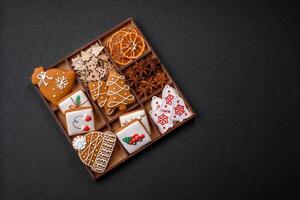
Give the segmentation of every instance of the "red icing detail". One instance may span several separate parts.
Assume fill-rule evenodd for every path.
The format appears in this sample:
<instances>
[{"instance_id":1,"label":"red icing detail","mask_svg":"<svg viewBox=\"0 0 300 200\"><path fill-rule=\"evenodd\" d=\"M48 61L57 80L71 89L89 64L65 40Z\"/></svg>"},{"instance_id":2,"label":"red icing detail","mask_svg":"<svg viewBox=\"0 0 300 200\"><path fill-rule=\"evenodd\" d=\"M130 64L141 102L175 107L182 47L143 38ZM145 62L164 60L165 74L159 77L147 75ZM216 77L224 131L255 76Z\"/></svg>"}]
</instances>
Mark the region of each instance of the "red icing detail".
<instances>
[{"instance_id":1,"label":"red icing detail","mask_svg":"<svg viewBox=\"0 0 300 200\"><path fill-rule=\"evenodd\" d=\"M175 110L175 114L181 116L184 112L185 114L184 108L185 107L179 104L173 109Z\"/></svg>"},{"instance_id":2,"label":"red icing detail","mask_svg":"<svg viewBox=\"0 0 300 200\"><path fill-rule=\"evenodd\" d=\"M84 131L89 131L90 130L89 126L85 125L82 127L83 132Z\"/></svg>"},{"instance_id":3,"label":"red icing detail","mask_svg":"<svg viewBox=\"0 0 300 200\"><path fill-rule=\"evenodd\" d=\"M158 119L158 123L162 125L162 126L168 123L168 117L164 114L163 114L159 116Z\"/></svg>"},{"instance_id":4,"label":"red icing detail","mask_svg":"<svg viewBox=\"0 0 300 200\"><path fill-rule=\"evenodd\" d=\"M169 95L165 97L166 101L167 104L171 105L174 98L174 96L170 94L167 94Z\"/></svg>"},{"instance_id":5,"label":"red icing detail","mask_svg":"<svg viewBox=\"0 0 300 200\"><path fill-rule=\"evenodd\" d=\"M134 144L134 146L137 142L142 141L142 139L146 136L143 134L138 135L140 134L133 134L131 137L129 144L131 145Z\"/></svg>"},{"instance_id":6,"label":"red icing detail","mask_svg":"<svg viewBox=\"0 0 300 200\"><path fill-rule=\"evenodd\" d=\"M92 117L88 115L86 116L85 117L85 121L89 121L93 118Z\"/></svg>"}]
</instances>

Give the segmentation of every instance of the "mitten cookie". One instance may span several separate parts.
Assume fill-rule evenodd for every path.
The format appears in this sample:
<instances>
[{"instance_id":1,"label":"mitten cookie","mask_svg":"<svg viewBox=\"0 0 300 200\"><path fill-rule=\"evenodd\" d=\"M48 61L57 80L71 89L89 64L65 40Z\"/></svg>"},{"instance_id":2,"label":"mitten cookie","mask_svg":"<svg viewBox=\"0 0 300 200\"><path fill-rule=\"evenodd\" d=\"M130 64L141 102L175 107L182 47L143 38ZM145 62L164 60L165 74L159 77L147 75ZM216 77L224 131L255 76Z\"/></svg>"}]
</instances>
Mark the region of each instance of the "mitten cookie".
<instances>
[{"instance_id":1,"label":"mitten cookie","mask_svg":"<svg viewBox=\"0 0 300 200\"><path fill-rule=\"evenodd\" d=\"M151 102L151 109L154 110L160 110L168 116L171 116L172 114L172 105L166 104L165 101L164 102L161 98L154 96L153 95Z\"/></svg>"},{"instance_id":2,"label":"mitten cookie","mask_svg":"<svg viewBox=\"0 0 300 200\"><path fill-rule=\"evenodd\" d=\"M166 104L171 106L173 102L173 101L178 95L177 91L172 87L170 85L166 85L163 90L162 95L163 104Z\"/></svg>"},{"instance_id":3,"label":"mitten cookie","mask_svg":"<svg viewBox=\"0 0 300 200\"><path fill-rule=\"evenodd\" d=\"M170 117L173 121L177 121L181 122L185 119L189 118L192 114L188 109L184 101L181 97L177 96L174 100L172 104L173 111L171 116Z\"/></svg>"},{"instance_id":4,"label":"mitten cookie","mask_svg":"<svg viewBox=\"0 0 300 200\"><path fill-rule=\"evenodd\" d=\"M34 85L38 85L39 88L43 96L52 103L52 104L57 105L60 100L64 97L71 92L75 77L75 73L71 70L66 71L58 69L50 69L46 71L45 71L43 67L39 67L34 69L34 71L32 75L32 82Z\"/></svg>"},{"instance_id":5,"label":"mitten cookie","mask_svg":"<svg viewBox=\"0 0 300 200\"><path fill-rule=\"evenodd\" d=\"M96 82L90 82L88 85L89 90L93 101L97 101L99 107L104 107L105 103L106 105L107 100L106 89L107 91L106 82L104 81L98 81Z\"/></svg>"},{"instance_id":6,"label":"mitten cookie","mask_svg":"<svg viewBox=\"0 0 300 200\"><path fill-rule=\"evenodd\" d=\"M109 74L107 80L107 91L108 99L107 104L108 108L119 108L120 110L124 110L126 109L126 105L133 103L135 100L134 96L131 94L129 86L127 85L125 81L125 77L119 74L115 71L109 71Z\"/></svg>"},{"instance_id":7,"label":"mitten cookie","mask_svg":"<svg viewBox=\"0 0 300 200\"><path fill-rule=\"evenodd\" d=\"M110 132L90 132L83 136L79 136L75 137L72 143L74 148L74 149L78 150L78 153L79 157L84 164L90 167L95 172L99 173L103 173L105 170L109 161L115 145L116 140L116 136L114 133Z\"/></svg>"},{"instance_id":8,"label":"mitten cookie","mask_svg":"<svg viewBox=\"0 0 300 200\"><path fill-rule=\"evenodd\" d=\"M172 119L168 116L161 110L150 110L149 113L153 121L157 126L162 134L166 132L169 128L173 127L173 123Z\"/></svg>"}]
</instances>

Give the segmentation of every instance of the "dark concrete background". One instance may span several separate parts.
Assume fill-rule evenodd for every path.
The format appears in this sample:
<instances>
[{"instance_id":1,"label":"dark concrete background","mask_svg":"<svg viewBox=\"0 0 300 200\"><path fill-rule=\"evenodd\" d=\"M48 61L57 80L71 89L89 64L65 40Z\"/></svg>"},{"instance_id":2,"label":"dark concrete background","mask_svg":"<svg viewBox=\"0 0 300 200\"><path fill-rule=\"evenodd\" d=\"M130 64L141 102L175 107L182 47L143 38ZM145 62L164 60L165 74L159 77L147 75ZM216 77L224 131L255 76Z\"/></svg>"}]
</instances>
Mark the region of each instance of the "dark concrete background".
<instances>
[{"instance_id":1,"label":"dark concrete background","mask_svg":"<svg viewBox=\"0 0 300 200\"><path fill-rule=\"evenodd\" d=\"M172 1L86 1L66 0L62 3L51 1L1 1L0 20L0 68L1 129L0 138L0 199L91 199L263 199L300 199L299 190L299 170L300 166L299 151L299 115L296 110L299 99L299 85L295 83L299 75L299 1L292 2L258 1ZM48 66L130 16L134 17L140 27L180 86L192 105L199 114L197 118L103 178L98 182L93 182L66 140L48 111L28 80L35 66L41 65Z\"/></svg>"}]
</instances>

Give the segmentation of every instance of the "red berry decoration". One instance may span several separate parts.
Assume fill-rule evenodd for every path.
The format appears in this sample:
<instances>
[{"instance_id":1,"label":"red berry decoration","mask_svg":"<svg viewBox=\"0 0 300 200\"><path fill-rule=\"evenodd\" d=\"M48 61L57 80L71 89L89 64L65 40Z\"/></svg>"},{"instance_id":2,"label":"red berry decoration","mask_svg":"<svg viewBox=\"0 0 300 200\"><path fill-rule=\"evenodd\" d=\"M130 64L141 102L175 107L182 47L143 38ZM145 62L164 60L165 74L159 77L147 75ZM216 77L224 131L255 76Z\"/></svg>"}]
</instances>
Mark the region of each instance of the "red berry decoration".
<instances>
[{"instance_id":1,"label":"red berry decoration","mask_svg":"<svg viewBox=\"0 0 300 200\"><path fill-rule=\"evenodd\" d=\"M84 131L89 131L90 130L89 126L85 125L82 127L83 132Z\"/></svg>"},{"instance_id":2,"label":"red berry decoration","mask_svg":"<svg viewBox=\"0 0 300 200\"><path fill-rule=\"evenodd\" d=\"M130 137L124 137L122 140L128 144L131 145L135 145L138 143L136 142L141 142L142 140L145 136L144 134L139 134L141 135L134 133L136 134L134 134Z\"/></svg>"},{"instance_id":3,"label":"red berry decoration","mask_svg":"<svg viewBox=\"0 0 300 200\"><path fill-rule=\"evenodd\" d=\"M86 116L85 117L85 121L89 121L93 118L92 117L88 115Z\"/></svg>"}]
</instances>

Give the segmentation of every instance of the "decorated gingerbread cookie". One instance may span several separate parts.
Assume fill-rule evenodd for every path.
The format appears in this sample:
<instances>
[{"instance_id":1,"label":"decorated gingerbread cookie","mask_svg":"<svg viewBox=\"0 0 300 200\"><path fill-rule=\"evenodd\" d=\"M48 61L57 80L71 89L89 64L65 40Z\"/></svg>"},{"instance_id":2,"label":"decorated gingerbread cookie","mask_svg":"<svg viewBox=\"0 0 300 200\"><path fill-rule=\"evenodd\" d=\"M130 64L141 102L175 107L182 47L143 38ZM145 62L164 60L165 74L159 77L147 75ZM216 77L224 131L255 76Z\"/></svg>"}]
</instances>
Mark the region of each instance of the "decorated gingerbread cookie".
<instances>
[{"instance_id":1,"label":"decorated gingerbread cookie","mask_svg":"<svg viewBox=\"0 0 300 200\"><path fill-rule=\"evenodd\" d=\"M128 152L128 153L132 153L136 151L152 141L147 131L140 121L139 120L135 120L131 122L131 123L124 127L116 133L117 137L121 143Z\"/></svg>"},{"instance_id":2,"label":"decorated gingerbread cookie","mask_svg":"<svg viewBox=\"0 0 300 200\"><path fill-rule=\"evenodd\" d=\"M91 82L88 85L88 86L92 99L98 103L99 107L104 107L105 103L106 105L107 100L106 89L107 91L106 82L104 80L103 81Z\"/></svg>"},{"instance_id":3,"label":"decorated gingerbread cookie","mask_svg":"<svg viewBox=\"0 0 300 200\"><path fill-rule=\"evenodd\" d=\"M70 109L65 112L65 117L66 121L67 129L68 134L71 136L79 134L84 133L95 130L94 119L93 112L91 107L78 107L80 108Z\"/></svg>"},{"instance_id":4,"label":"decorated gingerbread cookie","mask_svg":"<svg viewBox=\"0 0 300 200\"><path fill-rule=\"evenodd\" d=\"M172 110L172 115L170 117L173 121L177 121L181 122L185 119L189 118L192 114L188 109L184 101L181 97L177 96L174 100L172 104L173 112Z\"/></svg>"},{"instance_id":5,"label":"decorated gingerbread cookie","mask_svg":"<svg viewBox=\"0 0 300 200\"><path fill-rule=\"evenodd\" d=\"M178 95L177 91L172 87L170 85L166 85L163 90L162 95L163 105L167 105L172 106L172 104L174 100Z\"/></svg>"},{"instance_id":6,"label":"decorated gingerbread cookie","mask_svg":"<svg viewBox=\"0 0 300 200\"><path fill-rule=\"evenodd\" d=\"M149 113L153 122L156 124L159 129L159 130L163 135L168 129L173 127L173 122L171 118L162 111L163 110L157 109L159 110L150 110Z\"/></svg>"},{"instance_id":7,"label":"decorated gingerbread cookie","mask_svg":"<svg viewBox=\"0 0 300 200\"><path fill-rule=\"evenodd\" d=\"M107 104L108 108L118 108L121 110L125 110L127 105L132 103L136 101L133 95L131 94L129 86L126 83L125 77L119 74L115 71L109 71L109 75L107 79L106 86L107 84L107 93L108 99Z\"/></svg>"},{"instance_id":8,"label":"decorated gingerbread cookie","mask_svg":"<svg viewBox=\"0 0 300 200\"><path fill-rule=\"evenodd\" d=\"M154 110L161 110L164 114L168 116L168 117L172 115L172 105L166 104L164 100L156 96L153 96L151 102L151 109Z\"/></svg>"},{"instance_id":9,"label":"decorated gingerbread cookie","mask_svg":"<svg viewBox=\"0 0 300 200\"><path fill-rule=\"evenodd\" d=\"M121 126L123 127L125 126L134 120L140 120L140 121L146 129L149 134L151 134L151 132L148 120L146 113L144 109L139 109L141 110L138 110L127 113L122 114L119 118Z\"/></svg>"},{"instance_id":10,"label":"decorated gingerbread cookie","mask_svg":"<svg viewBox=\"0 0 300 200\"><path fill-rule=\"evenodd\" d=\"M185 119L189 118L192 114L193 113L189 110L185 104L184 100L180 97L176 89L169 85L166 85L163 90L162 94L162 98L156 97L157 96L152 97L151 104L151 109L149 112L150 116L153 121L157 126L159 129L161 133L165 133L168 129L173 127L175 122L181 122Z\"/></svg>"},{"instance_id":11,"label":"decorated gingerbread cookie","mask_svg":"<svg viewBox=\"0 0 300 200\"><path fill-rule=\"evenodd\" d=\"M34 71L32 75L32 82L34 85L38 85L39 88L43 96L52 103L52 104L57 105L60 100L71 92L75 78L75 73L71 70L66 71L58 69L50 69L46 71L45 71L43 67L39 67L34 69Z\"/></svg>"},{"instance_id":12,"label":"decorated gingerbread cookie","mask_svg":"<svg viewBox=\"0 0 300 200\"><path fill-rule=\"evenodd\" d=\"M74 149L78 150L78 153L79 157L84 164L90 167L95 172L99 173L103 173L105 170L109 161L115 145L116 139L116 135L113 133L108 131L103 133L101 132L90 132L83 136L76 136L72 142Z\"/></svg>"},{"instance_id":13,"label":"decorated gingerbread cookie","mask_svg":"<svg viewBox=\"0 0 300 200\"><path fill-rule=\"evenodd\" d=\"M91 107L91 105L88 99L85 94L82 90L76 90L62 99L58 104L59 109L63 112L61 113L65 113L67 110L79 107Z\"/></svg>"}]
</instances>

